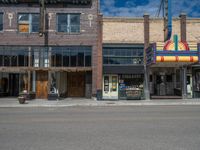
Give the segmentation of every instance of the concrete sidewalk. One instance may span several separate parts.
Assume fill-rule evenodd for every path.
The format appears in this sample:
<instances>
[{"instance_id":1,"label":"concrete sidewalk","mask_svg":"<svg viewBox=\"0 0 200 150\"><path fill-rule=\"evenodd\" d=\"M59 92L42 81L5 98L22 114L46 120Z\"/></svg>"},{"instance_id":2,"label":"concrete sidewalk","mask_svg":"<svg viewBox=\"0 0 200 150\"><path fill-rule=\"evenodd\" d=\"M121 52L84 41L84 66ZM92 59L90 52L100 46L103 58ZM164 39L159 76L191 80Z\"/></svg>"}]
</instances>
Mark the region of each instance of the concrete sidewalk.
<instances>
[{"instance_id":1,"label":"concrete sidewalk","mask_svg":"<svg viewBox=\"0 0 200 150\"><path fill-rule=\"evenodd\" d=\"M168 100L128 100L108 101L110 100L104 101L100 101L89 99L77 99L67 98L62 100L54 101L50 101L46 100L38 99L28 101L27 100L25 104L19 104L17 98L0 98L0 108L9 107L53 107L63 107L82 106L147 106L166 105L200 105L200 99L190 99L184 100L180 99Z\"/></svg>"}]
</instances>

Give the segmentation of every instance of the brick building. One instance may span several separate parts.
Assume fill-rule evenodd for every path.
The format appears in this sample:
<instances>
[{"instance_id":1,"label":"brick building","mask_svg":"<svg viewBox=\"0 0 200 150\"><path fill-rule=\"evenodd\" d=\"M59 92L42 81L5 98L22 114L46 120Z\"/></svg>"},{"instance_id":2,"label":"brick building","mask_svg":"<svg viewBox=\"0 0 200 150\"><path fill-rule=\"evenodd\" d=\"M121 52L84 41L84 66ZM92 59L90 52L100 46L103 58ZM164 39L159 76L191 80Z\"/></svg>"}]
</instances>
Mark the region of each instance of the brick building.
<instances>
[{"instance_id":1,"label":"brick building","mask_svg":"<svg viewBox=\"0 0 200 150\"><path fill-rule=\"evenodd\" d=\"M170 53L170 59L164 55L169 55L158 50L165 50L164 35L164 21L160 18L137 18L103 17L99 12L99 0L44 0L44 4L37 0L0 0L0 96L18 96L20 92L24 91L35 96L43 99L61 97L85 97L89 98L94 97L106 99L145 99L145 88L149 86L149 91L152 98L163 98L200 97L200 69L198 64L200 52L200 47L196 46L200 41L200 18L193 19L182 17L173 19L173 34L180 38L180 42L187 42L186 47L192 51L182 52L177 51L176 56ZM148 73L148 86L144 85L145 70L145 65L147 65ZM148 61L146 64L146 51L149 47L150 52L155 52L155 56L147 54ZM169 59L171 62L163 62Z\"/></svg>"},{"instance_id":2,"label":"brick building","mask_svg":"<svg viewBox=\"0 0 200 150\"><path fill-rule=\"evenodd\" d=\"M44 99L58 96L65 97L84 97L91 98L92 96L96 96L97 91L101 91L101 72L102 68L101 47L101 23L102 17L99 13L99 4L98 0L78 0L74 1L62 0L44 0L44 4L42 1L28 0L7 0L9 1L0 0L0 96L16 96L23 91L29 93L35 94L36 98L40 98Z\"/></svg>"},{"instance_id":3,"label":"brick building","mask_svg":"<svg viewBox=\"0 0 200 150\"><path fill-rule=\"evenodd\" d=\"M174 18L172 26L173 31L172 35L177 35L181 42L187 43L188 49L182 52L178 51L170 54L164 47L165 46L164 39L164 21L160 18L149 18L148 15L143 18L136 18L104 17L103 22L103 89L103 99L140 99L145 97L144 91L145 87L144 80L144 62L140 60L145 56L144 51L147 48L153 49L157 57L149 54L147 54L147 61L148 85L149 89L148 90L152 98L195 98L200 97L200 74L199 76L200 68L198 64L199 60L199 53L200 51L197 44L200 43L200 18L188 18L183 14L178 18ZM159 53L161 49L162 52L164 48L164 53ZM112 79L117 77L117 82ZM159 57L164 59L159 61ZM152 62L148 63L148 58ZM154 49L155 45L158 46ZM170 60L167 58L170 57Z\"/></svg>"}]
</instances>

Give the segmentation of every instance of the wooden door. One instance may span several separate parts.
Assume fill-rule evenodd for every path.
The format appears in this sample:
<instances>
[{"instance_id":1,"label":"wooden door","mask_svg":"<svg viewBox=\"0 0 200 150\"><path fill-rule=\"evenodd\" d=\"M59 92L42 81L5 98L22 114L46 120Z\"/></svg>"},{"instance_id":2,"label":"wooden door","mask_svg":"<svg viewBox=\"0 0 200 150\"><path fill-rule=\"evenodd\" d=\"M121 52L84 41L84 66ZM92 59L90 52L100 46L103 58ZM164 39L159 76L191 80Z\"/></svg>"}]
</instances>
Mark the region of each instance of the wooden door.
<instances>
[{"instance_id":1,"label":"wooden door","mask_svg":"<svg viewBox=\"0 0 200 150\"><path fill-rule=\"evenodd\" d=\"M67 81L68 89L68 97L85 97L85 73L76 72L74 73L68 73L68 83Z\"/></svg>"},{"instance_id":2,"label":"wooden door","mask_svg":"<svg viewBox=\"0 0 200 150\"><path fill-rule=\"evenodd\" d=\"M48 91L47 92L48 78L48 72L40 71L36 73L36 98L41 99L47 99Z\"/></svg>"}]
</instances>

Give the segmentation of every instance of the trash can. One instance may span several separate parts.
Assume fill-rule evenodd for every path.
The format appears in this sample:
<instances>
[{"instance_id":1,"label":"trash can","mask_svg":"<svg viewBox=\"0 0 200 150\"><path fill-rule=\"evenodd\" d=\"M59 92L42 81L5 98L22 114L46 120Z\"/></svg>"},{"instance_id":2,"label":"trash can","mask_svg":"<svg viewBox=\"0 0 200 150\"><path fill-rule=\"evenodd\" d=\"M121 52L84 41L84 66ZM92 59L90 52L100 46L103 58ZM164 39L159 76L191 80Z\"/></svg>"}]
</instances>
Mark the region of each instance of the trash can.
<instances>
[{"instance_id":1,"label":"trash can","mask_svg":"<svg viewBox=\"0 0 200 150\"><path fill-rule=\"evenodd\" d=\"M97 100L102 100L102 90L97 90L97 94L96 97L97 95Z\"/></svg>"}]
</instances>

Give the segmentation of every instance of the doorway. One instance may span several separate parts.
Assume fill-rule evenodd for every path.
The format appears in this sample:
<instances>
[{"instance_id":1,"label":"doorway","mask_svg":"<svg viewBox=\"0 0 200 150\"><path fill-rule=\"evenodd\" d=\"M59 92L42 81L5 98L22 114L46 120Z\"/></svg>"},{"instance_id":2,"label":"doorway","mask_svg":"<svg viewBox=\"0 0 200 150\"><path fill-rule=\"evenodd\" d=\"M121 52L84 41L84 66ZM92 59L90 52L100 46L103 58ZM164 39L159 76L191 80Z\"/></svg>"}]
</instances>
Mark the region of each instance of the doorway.
<instances>
[{"instance_id":1,"label":"doorway","mask_svg":"<svg viewBox=\"0 0 200 150\"><path fill-rule=\"evenodd\" d=\"M68 93L68 97L85 97L85 73L83 72L71 72L73 73L68 73L67 80L68 78L67 85Z\"/></svg>"},{"instance_id":2,"label":"doorway","mask_svg":"<svg viewBox=\"0 0 200 150\"><path fill-rule=\"evenodd\" d=\"M118 75L104 75L103 80L103 99L118 99Z\"/></svg>"},{"instance_id":3,"label":"doorway","mask_svg":"<svg viewBox=\"0 0 200 150\"><path fill-rule=\"evenodd\" d=\"M48 93L47 87L48 83L48 72L46 71L37 71L36 74L36 98L41 99L47 99Z\"/></svg>"},{"instance_id":4,"label":"doorway","mask_svg":"<svg viewBox=\"0 0 200 150\"><path fill-rule=\"evenodd\" d=\"M187 74L187 96L188 98L192 98L193 97L192 88L192 84L193 86L192 81L192 75L191 74Z\"/></svg>"},{"instance_id":5,"label":"doorway","mask_svg":"<svg viewBox=\"0 0 200 150\"><path fill-rule=\"evenodd\" d=\"M18 96L19 94L19 74L15 74L11 73L13 74L9 74L9 91L8 89L9 93L9 96Z\"/></svg>"}]
</instances>

